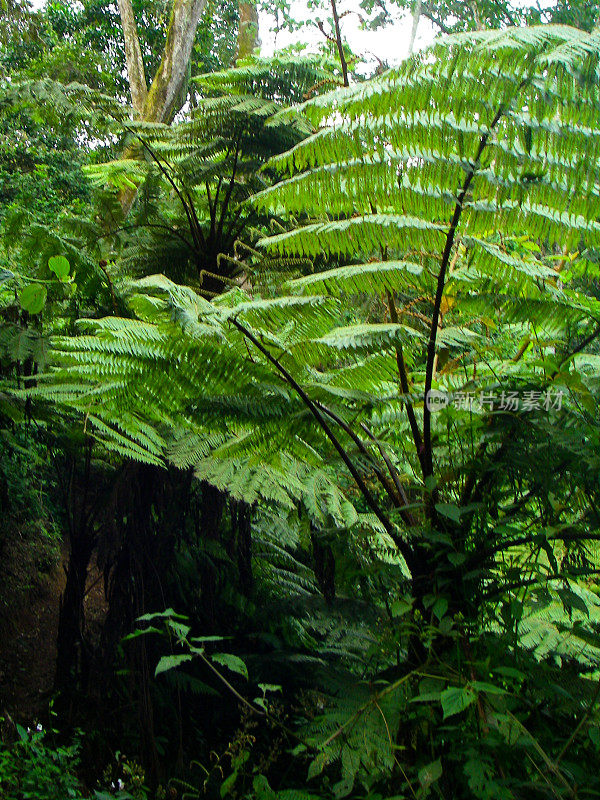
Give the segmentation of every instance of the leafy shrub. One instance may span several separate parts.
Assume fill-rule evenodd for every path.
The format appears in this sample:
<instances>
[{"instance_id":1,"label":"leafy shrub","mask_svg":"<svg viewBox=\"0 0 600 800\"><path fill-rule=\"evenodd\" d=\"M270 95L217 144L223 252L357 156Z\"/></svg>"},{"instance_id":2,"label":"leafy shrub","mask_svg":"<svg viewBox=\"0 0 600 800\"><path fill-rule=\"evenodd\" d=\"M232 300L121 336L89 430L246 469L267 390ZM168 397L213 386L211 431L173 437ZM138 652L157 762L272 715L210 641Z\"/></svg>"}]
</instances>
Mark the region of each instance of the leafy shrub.
<instances>
[{"instance_id":1,"label":"leafy shrub","mask_svg":"<svg viewBox=\"0 0 600 800\"><path fill-rule=\"evenodd\" d=\"M88 797L97 800L143 800L147 797L143 770L135 763L118 754L116 763L105 770L103 783L109 786L108 790L85 791L78 777L80 762L80 743L77 737L71 744L55 745L47 741L47 732L38 723L34 730L16 725L18 739L11 743L0 741L0 800L83 800Z\"/></svg>"},{"instance_id":2,"label":"leafy shrub","mask_svg":"<svg viewBox=\"0 0 600 800\"><path fill-rule=\"evenodd\" d=\"M17 725L18 740L11 744L0 742L0 795L3 800L64 800L70 798L83 798L76 772L79 762L79 745L77 741L68 745L52 746L46 742L46 733L39 724L34 731Z\"/></svg>"}]
</instances>

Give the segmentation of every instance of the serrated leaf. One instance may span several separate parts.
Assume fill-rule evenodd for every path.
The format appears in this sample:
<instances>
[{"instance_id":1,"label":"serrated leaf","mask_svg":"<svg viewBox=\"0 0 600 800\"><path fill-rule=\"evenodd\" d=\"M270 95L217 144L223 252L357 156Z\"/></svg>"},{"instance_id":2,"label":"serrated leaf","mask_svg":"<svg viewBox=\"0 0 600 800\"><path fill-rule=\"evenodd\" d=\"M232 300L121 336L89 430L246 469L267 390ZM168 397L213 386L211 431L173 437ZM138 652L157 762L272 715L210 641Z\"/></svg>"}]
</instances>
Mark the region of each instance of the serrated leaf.
<instances>
[{"instance_id":1,"label":"serrated leaf","mask_svg":"<svg viewBox=\"0 0 600 800\"><path fill-rule=\"evenodd\" d=\"M166 623L168 627L177 637L181 641L185 640L187 636L191 629L191 626L185 624L177 621L171 618L169 618Z\"/></svg>"},{"instance_id":2,"label":"serrated leaf","mask_svg":"<svg viewBox=\"0 0 600 800\"><path fill-rule=\"evenodd\" d=\"M201 643L221 641L232 638L233 637L227 637L215 635L206 635L208 636L191 637L190 641L194 643Z\"/></svg>"},{"instance_id":3,"label":"serrated leaf","mask_svg":"<svg viewBox=\"0 0 600 800\"><path fill-rule=\"evenodd\" d=\"M506 694L506 690L493 684L487 682L477 681L472 681L469 686L477 692L483 692L489 694L495 694L499 695Z\"/></svg>"},{"instance_id":4,"label":"serrated leaf","mask_svg":"<svg viewBox=\"0 0 600 800\"><path fill-rule=\"evenodd\" d=\"M441 691L428 691L411 698L410 702L419 703L435 702L440 701L441 695Z\"/></svg>"},{"instance_id":5,"label":"serrated leaf","mask_svg":"<svg viewBox=\"0 0 600 800\"><path fill-rule=\"evenodd\" d=\"M161 657L155 670L155 677L162 673L175 668L181 664L192 660L192 655L186 654L182 654L180 655L170 655Z\"/></svg>"},{"instance_id":6,"label":"serrated leaf","mask_svg":"<svg viewBox=\"0 0 600 800\"><path fill-rule=\"evenodd\" d=\"M131 633L124 636L121 640L123 642L132 640L140 637L149 633L153 633L162 634L163 631L153 626L150 626L144 629L137 629Z\"/></svg>"},{"instance_id":7,"label":"serrated leaf","mask_svg":"<svg viewBox=\"0 0 600 800\"><path fill-rule=\"evenodd\" d=\"M184 620L188 618L184 615L176 613L172 608L169 608L160 612L153 612L145 614L137 618L137 622L151 621L155 619L179 619Z\"/></svg>"},{"instance_id":8,"label":"serrated leaf","mask_svg":"<svg viewBox=\"0 0 600 800\"><path fill-rule=\"evenodd\" d=\"M248 681L248 673L246 665L242 659L232 654L224 653L217 653L210 656L211 660L225 667L234 672L243 676Z\"/></svg>"},{"instance_id":9,"label":"serrated leaf","mask_svg":"<svg viewBox=\"0 0 600 800\"><path fill-rule=\"evenodd\" d=\"M469 706L477 700L477 694L469 687L451 687L441 692L440 700L442 707L444 720L463 711Z\"/></svg>"},{"instance_id":10,"label":"serrated leaf","mask_svg":"<svg viewBox=\"0 0 600 800\"><path fill-rule=\"evenodd\" d=\"M282 692L282 686L280 685L263 683L259 683L258 688L265 693L268 692Z\"/></svg>"}]
</instances>

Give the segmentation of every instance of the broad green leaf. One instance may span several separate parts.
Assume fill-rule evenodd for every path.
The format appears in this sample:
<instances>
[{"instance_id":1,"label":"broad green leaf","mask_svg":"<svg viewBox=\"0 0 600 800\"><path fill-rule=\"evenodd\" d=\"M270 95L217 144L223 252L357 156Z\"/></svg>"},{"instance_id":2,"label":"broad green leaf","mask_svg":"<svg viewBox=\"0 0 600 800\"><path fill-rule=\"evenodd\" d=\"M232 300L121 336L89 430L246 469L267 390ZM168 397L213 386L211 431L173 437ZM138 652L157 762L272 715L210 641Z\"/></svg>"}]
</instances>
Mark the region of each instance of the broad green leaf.
<instances>
[{"instance_id":1,"label":"broad green leaf","mask_svg":"<svg viewBox=\"0 0 600 800\"><path fill-rule=\"evenodd\" d=\"M70 271L70 264L67 258L61 255L49 257L48 266L51 271L55 273L60 280L66 279Z\"/></svg>"},{"instance_id":2,"label":"broad green leaf","mask_svg":"<svg viewBox=\"0 0 600 800\"><path fill-rule=\"evenodd\" d=\"M145 614L137 618L137 622L150 621L157 619L179 619L184 620L188 618L184 615L176 613L171 607L165 610L160 612L154 612Z\"/></svg>"},{"instance_id":3,"label":"broad green leaf","mask_svg":"<svg viewBox=\"0 0 600 800\"><path fill-rule=\"evenodd\" d=\"M493 684L485 682L479 681L472 681L469 686L477 692L483 692L489 694L507 694L506 690Z\"/></svg>"},{"instance_id":4,"label":"broad green leaf","mask_svg":"<svg viewBox=\"0 0 600 800\"><path fill-rule=\"evenodd\" d=\"M282 692L282 687L281 685L262 683L258 683L258 687L263 693L270 692Z\"/></svg>"},{"instance_id":5,"label":"broad green leaf","mask_svg":"<svg viewBox=\"0 0 600 800\"><path fill-rule=\"evenodd\" d=\"M442 692L438 691L428 691L411 698L410 702L419 703L424 702L422 703L436 702L440 701Z\"/></svg>"},{"instance_id":6,"label":"broad green leaf","mask_svg":"<svg viewBox=\"0 0 600 800\"><path fill-rule=\"evenodd\" d=\"M185 640L192 627L181 622L176 621L170 618L166 623L168 627L178 638L181 641Z\"/></svg>"},{"instance_id":7,"label":"broad green leaf","mask_svg":"<svg viewBox=\"0 0 600 800\"><path fill-rule=\"evenodd\" d=\"M227 637L215 635L210 635L206 636L192 637L191 636L190 641L194 643L201 643L221 641L232 638L233 637Z\"/></svg>"},{"instance_id":8,"label":"broad green leaf","mask_svg":"<svg viewBox=\"0 0 600 800\"><path fill-rule=\"evenodd\" d=\"M441 760L437 758L437 760L421 768L418 773L418 778L421 785L424 789L428 788L442 776L442 767Z\"/></svg>"},{"instance_id":9,"label":"broad green leaf","mask_svg":"<svg viewBox=\"0 0 600 800\"><path fill-rule=\"evenodd\" d=\"M412 607L412 602L408 602L402 599L394 601L391 605L391 612L393 617L400 617L406 614L411 611Z\"/></svg>"},{"instance_id":10,"label":"broad green leaf","mask_svg":"<svg viewBox=\"0 0 600 800\"><path fill-rule=\"evenodd\" d=\"M436 600L432 610L435 617L439 620L443 618L448 608L449 604L447 598L441 597Z\"/></svg>"},{"instance_id":11,"label":"broad green leaf","mask_svg":"<svg viewBox=\"0 0 600 800\"><path fill-rule=\"evenodd\" d=\"M308 769L307 780L310 780L314 777L320 775L327 764L329 759L327 753L322 752L311 762Z\"/></svg>"},{"instance_id":12,"label":"broad green leaf","mask_svg":"<svg viewBox=\"0 0 600 800\"><path fill-rule=\"evenodd\" d=\"M442 706L444 719L459 713L476 701L477 695L469 686L464 687L451 687L445 690L441 693L440 700Z\"/></svg>"},{"instance_id":13,"label":"broad green leaf","mask_svg":"<svg viewBox=\"0 0 600 800\"><path fill-rule=\"evenodd\" d=\"M131 633L124 636L121 640L122 642L129 641L149 633L154 633L161 634L165 632L160 629L153 626L150 626L144 629L137 629Z\"/></svg>"},{"instance_id":14,"label":"broad green leaf","mask_svg":"<svg viewBox=\"0 0 600 800\"><path fill-rule=\"evenodd\" d=\"M277 795L271 788L266 777L262 774L261 774L254 777L253 782L253 789L256 800L276 800Z\"/></svg>"},{"instance_id":15,"label":"broad green leaf","mask_svg":"<svg viewBox=\"0 0 600 800\"><path fill-rule=\"evenodd\" d=\"M224 653L217 653L210 656L211 660L227 668L232 671L241 675L248 681L248 673L246 665L241 658L232 654Z\"/></svg>"},{"instance_id":16,"label":"broad green leaf","mask_svg":"<svg viewBox=\"0 0 600 800\"><path fill-rule=\"evenodd\" d=\"M220 788L220 797L223 798L231 793L234 787L238 774L237 770L229 775L223 782Z\"/></svg>"},{"instance_id":17,"label":"broad green leaf","mask_svg":"<svg viewBox=\"0 0 600 800\"><path fill-rule=\"evenodd\" d=\"M37 314L42 310L45 304L47 295L47 291L45 287L39 284L30 284L23 289L19 295L19 299L21 307L30 314Z\"/></svg>"},{"instance_id":18,"label":"broad green leaf","mask_svg":"<svg viewBox=\"0 0 600 800\"><path fill-rule=\"evenodd\" d=\"M350 775L344 777L332 786L333 793L335 798L343 798L348 796L352 790L354 786L354 776Z\"/></svg>"},{"instance_id":19,"label":"broad green leaf","mask_svg":"<svg viewBox=\"0 0 600 800\"><path fill-rule=\"evenodd\" d=\"M443 516L447 517L455 522L459 522L461 515L461 509L453 504L441 503L437 503L435 506L436 511Z\"/></svg>"},{"instance_id":20,"label":"broad green leaf","mask_svg":"<svg viewBox=\"0 0 600 800\"><path fill-rule=\"evenodd\" d=\"M515 668L507 666L498 666L492 671L501 675L506 678L510 678L522 682L526 677L525 673Z\"/></svg>"}]
</instances>

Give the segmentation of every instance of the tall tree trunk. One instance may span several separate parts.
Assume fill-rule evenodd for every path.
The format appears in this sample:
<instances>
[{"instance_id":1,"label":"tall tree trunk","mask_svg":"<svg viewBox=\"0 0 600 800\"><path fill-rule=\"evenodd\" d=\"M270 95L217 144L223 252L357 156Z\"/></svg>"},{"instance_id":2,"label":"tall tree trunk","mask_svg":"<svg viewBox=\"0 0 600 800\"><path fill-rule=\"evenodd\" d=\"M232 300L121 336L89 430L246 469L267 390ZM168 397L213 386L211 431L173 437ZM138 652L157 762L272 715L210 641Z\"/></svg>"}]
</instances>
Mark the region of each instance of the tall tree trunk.
<instances>
[{"instance_id":1,"label":"tall tree trunk","mask_svg":"<svg viewBox=\"0 0 600 800\"><path fill-rule=\"evenodd\" d=\"M124 37L127 72L133 109L135 114L138 118L142 118L148 92L143 61L132 4L132 0L118 0L119 9Z\"/></svg>"},{"instance_id":2,"label":"tall tree trunk","mask_svg":"<svg viewBox=\"0 0 600 800\"><path fill-rule=\"evenodd\" d=\"M422 7L422 0L416 0L413 11L411 33L408 50L409 57L413 53L415 44L417 31L421 15Z\"/></svg>"},{"instance_id":3,"label":"tall tree trunk","mask_svg":"<svg viewBox=\"0 0 600 800\"><path fill-rule=\"evenodd\" d=\"M170 123L182 104L183 90L189 77L189 66L197 28L208 0L174 0L170 15L165 46L160 63L149 90L147 88L141 51L131 0L118 0L125 43L126 63L134 112L141 120L149 122ZM136 190L126 188L121 191L119 198L124 215L128 213L135 198ZM126 150L124 157L130 157L132 152Z\"/></svg>"},{"instance_id":4,"label":"tall tree trunk","mask_svg":"<svg viewBox=\"0 0 600 800\"><path fill-rule=\"evenodd\" d=\"M259 23L258 12L256 3L251 0L240 0L239 5L239 23L237 43L235 58L235 63L251 55L260 42L259 35Z\"/></svg>"},{"instance_id":5,"label":"tall tree trunk","mask_svg":"<svg viewBox=\"0 0 600 800\"><path fill-rule=\"evenodd\" d=\"M124 37L128 77L134 110L144 121L169 123L177 111L177 101L180 96L188 74L188 67L198 25L208 0L173 0L169 21L165 45L161 60L149 90L147 88L140 45L131 0L118 0Z\"/></svg>"},{"instance_id":6,"label":"tall tree trunk","mask_svg":"<svg viewBox=\"0 0 600 800\"><path fill-rule=\"evenodd\" d=\"M186 79L197 28L207 0L174 0L171 11L163 55L144 104L143 117L145 121L169 123L178 109L177 103Z\"/></svg>"}]
</instances>

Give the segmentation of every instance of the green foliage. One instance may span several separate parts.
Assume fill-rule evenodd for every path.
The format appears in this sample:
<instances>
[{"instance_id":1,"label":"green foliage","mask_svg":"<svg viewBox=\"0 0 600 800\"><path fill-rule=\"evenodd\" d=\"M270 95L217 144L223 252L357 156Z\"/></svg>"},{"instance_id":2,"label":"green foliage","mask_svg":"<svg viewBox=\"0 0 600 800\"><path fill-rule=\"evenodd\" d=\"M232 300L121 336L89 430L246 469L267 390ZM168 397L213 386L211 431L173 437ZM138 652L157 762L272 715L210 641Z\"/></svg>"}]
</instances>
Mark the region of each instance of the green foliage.
<instances>
[{"instance_id":1,"label":"green foliage","mask_svg":"<svg viewBox=\"0 0 600 800\"><path fill-rule=\"evenodd\" d=\"M368 10L377 9L376 23L380 25L389 22L393 7L398 6L408 12L417 13L422 25L431 24L436 32L451 33L483 29L545 24L565 24L590 32L597 22L599 10L597 0L559 0L545 4L522 2L514 2L510 0L480 0L475 8L472 4L463 0L436 0L418 7L406 0L398 0L392 5L385 3L375 3L371 0L363 0L361 5Z\"/></svg>"},{"instance_id":2,"label":"green foliage","mask_svg":"<svg viewBox=\"0 0 600 800\"><path fill-rule=\"evenodd\" d=\"M9 800L63 800L70 798L79 800L83 798L76 773L79 760L79 744L63 745L53 747L46 742L46 733L39 724L34 731L17 726L18 738L14 744L0 743L0 790L4 799Z\"/></svg>"},{"instance_id":3,"label":"green foliage","mask_svg":"<svg viewBox=\"0 0 600 800\"><path fill-rule=\"evenodd\" d=\"M6 215L2 283L2 408L12 425L24 409L47 442L58 427L65 458L84 452L86 483L71 461L69 523L81 520L90 550L98 540L111 604L104 637L123 635L125 707L138 700L142 746L155 771L165 729L178 748L178 763L198 759L204 775L188 794L293 800L424 796L496 798L593 796L598 790L598 692L600 609L593 577L599 569L598 286L599 36L556 25L455 35L372 81L329 92L338 75L327 62L292 57L248 60L238 68L193 77L190 118L171 126L131 123L105 96L82 86L35 79L43 60L27 62L31 81L7 81L4 108L28 109L45 98L52 126L67 112L70 135L83 128L79 99L96 115L109 108L128 157L105 162L105 150L94 152L85 174L98 197L97 212L65 215L49 226L18 206ZM54 3L47 18L66 45L53 44L46 60L61 76L82 37L112 52L111 10L86 2L80 7ZM140 616L142 631L125 627L145 609L177 604L191 620L168 611ZM165 31L161 21L143 43L148 66ZM126 219L116 199L129 191L137 196ZM149 648L150 632L166 633L169 649ZM65 781L74 771L75 750L62 765ZM41 763L63 756L41 750ZM81 27L82 14L103 24Z\"/></svg>"},{"instance_id":4,"label":"green foliage","mask_svg":"<svg viewBox=\"0 0 600 800\"><path fill-rule=\"evenodd\" d=\"M208 298L239 282L248 265L244 255L255 235L252 229L260 219L245 202L252 193L270 184L271 176L260 169L268 159L297 143L311 131L299 115L277 126L265 125L270 116L302 97L309 87L318 92L332 76L327 65L315 59L289 59L249 60L240 68L207 74L194 79L196 99L190 119L171 126L139 122L126 124L129 158L87 166L86 173L97 190L109 190L105 199L117 224L95 235L94 243L101 239L104 256L114 262L118 276L145 275L162 270L171 278L194 286ZM134 190L137 198L125 222L114 200L117 192Z\"/></svg>"},{"instance_id":5,"label":"green foliage","mask_svg":"<svg viewBox=\"0 0 600 800\"><path fill-rule=\"evenodd\" d=\"M284 124L314 126L316 131L270 161L263 173L279 172L283 179L254 195L251 206L281 223L259 243L273 267L281 260L314 259L314 273L297 273L273 298L236 287L212 299L159 274L132 285L127 303L135 319L111 317L80 322L81 335L53 341L53 368L30 394L78 410L100 439L119 453L156 465L170 462L245 503L278 512L283 525L296 513L308 523L316 550L327 542L345 590L363 597L377 623L355 615L353 633L363 646L335 643L335 613L307 614L294 628L310 664L320 664L299 728L304 749L295 752L316 792L343 797L426 795L491 797L542 796L572 796L576 784L593 794L598 780L577 767L571 748L594 760L597 720L597 602L580 584L598 570L594 544L598 537L598 408L596 255L598 240L596 162L600 160L598 87L599 35L549 26L454 36L376 80L309 100L299 110L276 112L273 101L228 95L206 100L204 127L254 112L276 140ZM272 580L302 552L284 546L266 575ZM161 663L165 669L187 659L186 648ZM175 149L162 132L153 139L158 150ZM316 580L329 592L325 559ZM233 760L229 791L243 772ZM181 647L189 630L174 633ZM425 400L444 399L439 410Z\"/></svg>"},{"instance_id":6,"label":"green foliage","mask_svg":"<svg viewBox=\"0 0 600 800\"><path fill-rule=\"evenodd\" d=\"M46 453L30 430L20 424L20 409L14 405L7 408L16 415L16 420L1 416L2 424L0 431L0 509L4 523L0 541L0 630L7 631L14 627L21 608L29 602L31 594L42 591L46 577L57 566L60 556L61 532L59 516L51 473L46 464Z\"/></svg>"},{"instance_id":7,"label":"green foliage","mask_svg":"<svg viewBox=\"0 0 600 800\"><path fill-rule=\"evenodd\" d=\"M107 768L103 780L108 786L107 790L97 790L92 793L84 790L78 775L80 767L80 742L77 738L69 745L48 742L48 732L38 723L33 730L16 725L17 739L11 743L0 742L0 789L3 800L69 800L83 800L88 797L97 800L145 800L148 796L144 783L144 774L139 765L118 754L119 758L114 770Z\"/></svg>"}]
</instances>

